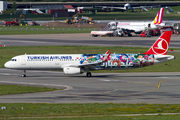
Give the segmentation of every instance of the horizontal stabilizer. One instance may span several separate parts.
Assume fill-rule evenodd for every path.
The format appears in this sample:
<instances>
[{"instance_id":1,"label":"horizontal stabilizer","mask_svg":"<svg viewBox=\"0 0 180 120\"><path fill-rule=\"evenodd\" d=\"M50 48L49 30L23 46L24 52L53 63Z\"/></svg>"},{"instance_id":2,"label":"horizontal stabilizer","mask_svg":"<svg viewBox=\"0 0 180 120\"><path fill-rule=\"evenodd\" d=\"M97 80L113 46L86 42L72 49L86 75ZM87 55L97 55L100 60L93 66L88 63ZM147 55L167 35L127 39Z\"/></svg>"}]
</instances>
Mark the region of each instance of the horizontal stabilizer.
<instances>
[{"instance_id":1,"label":"horizontal stabilizer","mask_svg":"<svg viewBox=\"0 0 180 120\"><path fill-rule=\"evenodd\" d=\"M143 10L147 12L149 11L144 7L142 7L142 11Z\"/></svg>"},{"instance_id":2,"label":"horizontal stabilizer","mask_svg":"<svg viewBox=\"0 0 180 120\"><path fill-rule=\"evenodd\" d=\"M165 8L167 8L169 12L174 12L171 8L170 6L166 6Z\"/></svg>"}]
</instances>

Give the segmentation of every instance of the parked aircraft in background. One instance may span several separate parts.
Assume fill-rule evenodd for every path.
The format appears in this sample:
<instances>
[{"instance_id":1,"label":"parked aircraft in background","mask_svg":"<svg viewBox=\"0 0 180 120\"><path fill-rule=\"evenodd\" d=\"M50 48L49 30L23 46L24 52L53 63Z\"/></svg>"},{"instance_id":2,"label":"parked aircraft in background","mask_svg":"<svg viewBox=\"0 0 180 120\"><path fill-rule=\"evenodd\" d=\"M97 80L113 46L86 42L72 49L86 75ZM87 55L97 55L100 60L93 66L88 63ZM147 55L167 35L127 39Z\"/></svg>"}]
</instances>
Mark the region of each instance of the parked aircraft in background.
<instances>
[{"instance_id":1,"label":"parked aircraft in background","mask_svg":"<svg viewBox=\"0 0 180 120\"><path fill-rule=\"evenodd\" d=\"M103 10L106 9L111 9L112 12L114 8L115 9L118 9L122 11L126 11L131 10L133 13L134 11L134 9L138 9L148 12L147 8L151 8L152 9L154 7L158 7L156 6L144 6L132 7L129 2L129 0L127 0L127 3L123 6L125 7L118 7L104 6L94 6L98 8L99 7L103 9Z\"/></svg>"},{"instance_id":2,"label":"parked aircraft in background","mask_svg":"<svg viewBox=\"0 0 180 120\"><path fill-rule=\"evenodd\" d=\"M161 22L163 21L164 8L161 8L157 14L152 22L109 22L108 25L111 26L115 26L116 29L121 29L125 32L127 32L129 36L131 36L131 32L133 32L137 34L139 34L143 31L148 30L152 30L160 28L166 25L164 24L166 23Z\"/></svg>"},{"instance_id":3,"label":"parked aircraft in background","mask_svg":"<svg viewBox=\"0 0 180 120\"><path fill-rule=\"evenodd\" d=\"M80 74L84 72L85 70L87 73L87 77L90 77L92 73L88 72L94 70L113 69L119 69L138 68L148 66L163 62L174 59L175 57L171 55L166 55L167 53L171 35L173 33L170 31L165 31L157 40L148 51L142 54L113 54L109 53L109 49L105 54L28 54L16 56L12 58L12 59L4 64L5 67L11 69L23 70L23 77L26 77L26 70L63 70L64 74Z\"/></svg>"}]
</instances>

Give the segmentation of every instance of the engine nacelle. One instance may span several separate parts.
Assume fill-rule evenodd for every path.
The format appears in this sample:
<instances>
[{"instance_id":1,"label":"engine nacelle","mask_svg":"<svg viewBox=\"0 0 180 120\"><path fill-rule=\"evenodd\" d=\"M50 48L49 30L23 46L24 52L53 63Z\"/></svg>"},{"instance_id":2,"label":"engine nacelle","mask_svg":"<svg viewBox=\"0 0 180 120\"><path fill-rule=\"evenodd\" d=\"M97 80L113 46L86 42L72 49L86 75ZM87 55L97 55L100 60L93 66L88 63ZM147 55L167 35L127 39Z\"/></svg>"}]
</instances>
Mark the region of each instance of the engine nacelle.
<instances>
[{"instance_id":1,"label":"engine nacelle","mask_svg":"<svg viewBox=\"0 0 180 120\"><path fill-rule=\"evenodd\" d=\"M82 74L83 72L84 71L80 68L76 67L64 67L63 70L64 74Z\"/></svg>"}]
</instances>

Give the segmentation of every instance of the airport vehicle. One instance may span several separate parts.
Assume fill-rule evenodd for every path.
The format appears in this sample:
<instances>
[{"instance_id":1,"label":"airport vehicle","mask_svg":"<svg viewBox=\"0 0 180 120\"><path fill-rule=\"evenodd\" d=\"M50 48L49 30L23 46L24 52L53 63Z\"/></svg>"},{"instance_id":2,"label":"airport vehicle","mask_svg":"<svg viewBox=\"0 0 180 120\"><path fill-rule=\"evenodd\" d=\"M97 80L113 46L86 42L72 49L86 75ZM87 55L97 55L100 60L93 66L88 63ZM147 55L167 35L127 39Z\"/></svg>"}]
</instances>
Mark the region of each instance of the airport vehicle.
<instances>
[{"instance_id":1,"label":"airport vehicle","mask_svg":"<svg viewBox=\"0 0 180 120\"><path fill-rule=\"evenodd\" d=\"M160 36L161 32L161 30L159 29L155 29L157 30L144 31L140 34L140 37L147 37L156 36Z\"/></svg>"},{"instance_id":2,"label":"airport vehicle","mask_svg":"<svg viewBox=\"0 0 180 120\"><path fill-rule=\"evenodd\" d=\"M33 26L39 26L40 24L35 21L32 21L31 24Z\"/></svg>"},{"instance_id":3,"label":"airport vehicle","mask_svg":"<svg viewBox=\"0 0 180 120\"><path fill-rule=\"evenodd\" d=\"M165 31L156 41L148 51L142 54L138 53L134 54L119 54L111 54L108 49L108 51L104 54L29 54L19 55L14 57L9 61L4 64L5 67L11 69L23 70L23 72L22 76L26 78L26 70L63 70L64 74L82 74L84 71L87 72L86 76L91 78L91 72L89 72L93 70L114 69L123 69L138 68L148 66L167 61L174 59L175 57L171 55L167 55L168 48L172 31Z\"/></svg>"},{"instance_id":4,"label":"airport vehicle","mask_svg":"<svg viewBox=\"0 0 180 120\"><path fill-rule=\"evenodd\" d=\"M95 24L94 20L92 18L84 16L82 16L80 20L82 21L82 23Z\"/></svg>"},{"instance_id":5,"label":"airport vehicle","mask_svg":"<svg viewBox=\"0 0 180 120\"><path fill-rule=\"evenodd\" d=\"M12 18L10 18L9 21L4 21L4 25L7 26L12 26L19 25L19 23Z\"/></svg>"},{"instance_id":6,"label":"airport vehicle","mask_svg":"<svg viewBox=\"0 0 180 120\"><path fill-rule=\"evenodd\" d=\"M92 37L103 36L104 36L113 37L111 36L121 37L125 35L122 30L116 30L114 31L91 31L91 33Z\"/></svg>"},{"instance_id":7,"label":"airport vehicle","mask_svg":"<svg viewBox=\"0 0 180 120\"><path fill-rule=\"evenodd\" d=\"M79 22L79 18L77 17L79 17L79 13L77 13L70 18L66 20L65 19L65 23L70 24L78 23Z\"/></svg>"},{"instance_id":8,"label":"airport vehicle","mask_svg":"<svg viewBox=\"0 0 180 120\"><path fill-rule=\"evenodd\" d=\"M9 19L11 20L7 21L4 22L5 26L27 26L28 24L28 22L27 22L25 17L23 13L22 13L19 18L14 18L16 19L11 18ZM25 18L23 19L25 20L20 20L21 17Z\"/></svg>"},{"instance_id":9,"label":"airport vehicle","mask_svg":"<svg viewBox=\"0 0 180 120\"><path fill-rule=\"evenodd\" d=\"M95 24L95 23L92 18L84 16L83 15L80 19L79 17L79 13L77 13L70 18L65 21L65 23L70 24L78 23L82 23Z\"/></svg>"},{"instance_id":10,"label":"airport vehicle","mask_svg":"<svg viewBox=\"0 0 180 120\"><path fill-rule=\"evenodd\" d=\"M91 33L92 37L103 36L109 36L109 37L113 36L113 32L115 31L91 31Z\"/></svg>"},{"instance_id":11,"label":"airport vehicle","mask_svg":"<svg viewBox=\"0 0 180 120\"><path fill-rule=\"evenodd\" d=\"M179 34L180 32L180 22L176 22L175 24L174 22L172 28L174 33L177 34Z\"/></svg>"}]
</instances>

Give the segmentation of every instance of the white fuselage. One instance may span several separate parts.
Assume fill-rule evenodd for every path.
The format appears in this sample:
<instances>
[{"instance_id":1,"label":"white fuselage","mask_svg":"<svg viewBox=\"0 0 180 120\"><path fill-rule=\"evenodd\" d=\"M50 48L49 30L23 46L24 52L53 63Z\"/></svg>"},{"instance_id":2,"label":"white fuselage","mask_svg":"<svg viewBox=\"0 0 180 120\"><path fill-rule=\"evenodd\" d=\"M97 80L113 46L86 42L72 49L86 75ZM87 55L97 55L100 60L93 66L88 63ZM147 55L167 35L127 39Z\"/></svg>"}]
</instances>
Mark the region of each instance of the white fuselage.
<instances>
[{"instance_id":1,"label":"white fuselage","mask_svg":"<svg viewBox=\"0 0 180 120\"><path fill-rule=\"evenodd\" d=\"M152 22L118 22L117 27L117 29L123 29L127 30L131 32L137 33L141 33L143 31L148 30L146 29L151 30L157 29L166 25L165 24L165 23L158 24L156 25ZM116 24L116 22L111 22L107 24L113 25L111 24Z\"/></svg>"},{"instance_id":2,"label":"white fuselage","mask_svg":"<svg viewBox=\"0 0 180 120\"><path fill-rule=\"evenodd\" d=\"M80 57L80 54L74 54L72 55L68 54L64 54L58 55L60 54L56 54L48 55L50 54L37 55L39 54L33 55L33 54L31 55L23 55L17 56L13 58L9 62L5 63L5 67L10 68L25 70L42 70L44 69L59 70L63 68L63 65L72 64L79 64L79 59L76 58Z\"/></svg>"},{"instance_id":3,"label":"white fuselage","mask_svg":"<svg viewBox=\"0 0 180 120\"><path fill-rule=\"evenodd\" d=\"M13 69L26 70L60 70L70 66L75 66L75 68L87 69L91 70L106 69L114 69L135 68L148 66L174 59L174 56L170 55L155 55L135 54L115 54L111 55L109 60L101 65L95 65L97 66L92 65L87 68L83 65L96 63L97 62L101 61L104 55L105 54L40 54L32 54L30 55L21 55L13 57L10 61L6 62L4 66L7 68Z\"/></svg>"}]
</instances>

